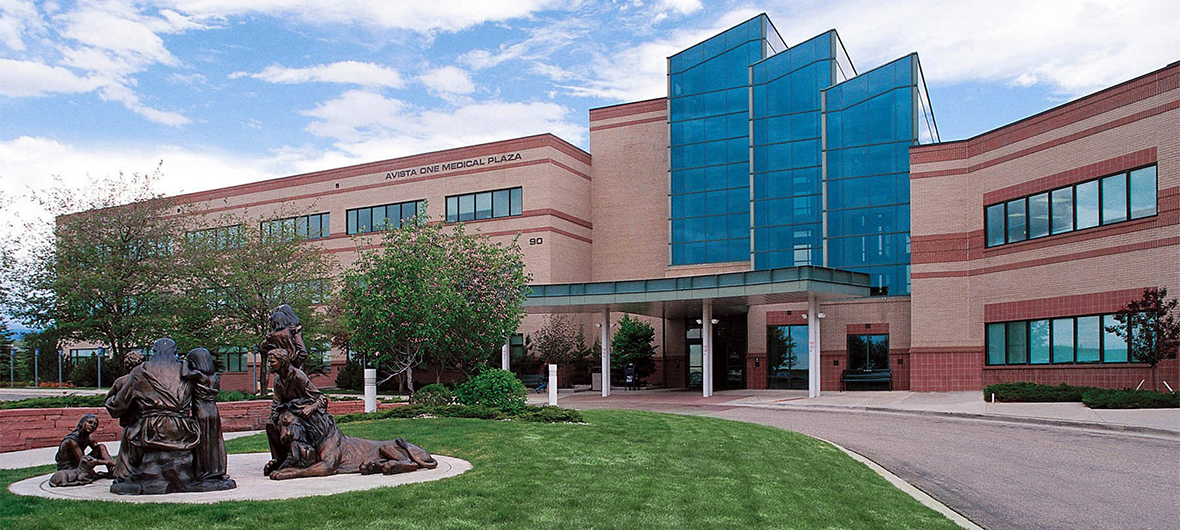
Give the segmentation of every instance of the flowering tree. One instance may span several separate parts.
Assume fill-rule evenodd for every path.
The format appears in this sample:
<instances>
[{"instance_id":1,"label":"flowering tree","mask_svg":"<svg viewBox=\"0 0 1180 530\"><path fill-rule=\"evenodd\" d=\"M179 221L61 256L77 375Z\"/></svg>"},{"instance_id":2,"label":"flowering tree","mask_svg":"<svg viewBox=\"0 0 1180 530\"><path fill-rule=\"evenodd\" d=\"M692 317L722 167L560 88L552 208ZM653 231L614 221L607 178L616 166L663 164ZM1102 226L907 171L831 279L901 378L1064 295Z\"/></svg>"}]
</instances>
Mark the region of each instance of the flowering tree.
<instances>
[{"instance_id":1,"label":"flowering tree","mask_svg":"<svg viewBox=\"0 0 1180 530\"><path fill-rule=\"evenodd\" d=\"M535 354L544 364L564 364L582 360L588 357L593 351L587 347L583 330L579 325L576 329L573 323L566 315L554 314L546 317L544 323L540 329L526 337L525 345L530 354Z\"/></svg>"},{"instance_id":2,"label":"flowering tree","mask_svg":"<svg viewBox=\"0 0 1180 530\"><path fill-rule=\"evenodd\" d=\"M388 231L380 248L361 252L359 258L345 274L338 302L340 325L351 349L365 355L381 372L383 382L402 373L406 374L409 391L413 393L413 368L428 360L457 367L469 373L483 366L524 317L523 302L529 275L524 271L523 256L518 246L493 243L487 237L467 233L462 224L448 228L421 215L410 222L403 222L401 228Z\"/></svg>"}]
</instances>

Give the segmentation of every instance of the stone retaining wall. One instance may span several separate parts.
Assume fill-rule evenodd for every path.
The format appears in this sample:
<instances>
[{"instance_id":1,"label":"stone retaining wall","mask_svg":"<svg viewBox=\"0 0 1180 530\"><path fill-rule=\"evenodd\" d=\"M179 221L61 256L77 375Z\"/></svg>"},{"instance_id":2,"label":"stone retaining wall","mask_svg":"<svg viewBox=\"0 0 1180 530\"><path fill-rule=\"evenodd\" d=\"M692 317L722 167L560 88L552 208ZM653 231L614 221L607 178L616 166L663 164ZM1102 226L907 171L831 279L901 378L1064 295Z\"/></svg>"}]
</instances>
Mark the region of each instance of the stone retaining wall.
<instances>
[{"instance_id":1,"label":"stone retaining wall","mask_svg":"<svg viewBox=\"0 0 1180 530\"><path fill-rule=\"evenodd\" d=\"M66 434L75 428L80 417L86 414L95 414L99 419L99 429L91 436L98 441L118 440L122 430L116 419L111 418L104 408L90 407L73 408L45 408L0 410L0 453L43 447L52 447L58 445ZM217 403L224 432L262 430L269 416L271 401L267 400L246 401ZM329 401L329 410L333 415L363 412L363 399L345 401ZM392 408L401 405L378 403L378 409Z\"/></svg>"}]
</instances>

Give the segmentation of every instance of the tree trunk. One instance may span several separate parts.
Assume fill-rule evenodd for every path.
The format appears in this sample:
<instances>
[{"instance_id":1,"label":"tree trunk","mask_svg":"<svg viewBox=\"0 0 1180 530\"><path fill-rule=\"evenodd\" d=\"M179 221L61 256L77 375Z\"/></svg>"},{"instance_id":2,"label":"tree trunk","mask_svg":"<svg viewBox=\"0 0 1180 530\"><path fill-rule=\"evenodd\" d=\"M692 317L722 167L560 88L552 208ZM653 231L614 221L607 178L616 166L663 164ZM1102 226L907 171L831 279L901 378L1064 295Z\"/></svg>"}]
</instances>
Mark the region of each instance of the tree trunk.
<instances>
[{"instance_id":1,"label":"tree trunk","mask_svg":"<svg viewBox=\"0 0 1180 530\"><path fill-rule=\"evenodd\" d=\"M413 369L411 366L406 372L406 378L409 395L410 400L412 401L414 393L413 380L413 374L412 376Z\"/></svg>"}]
</instances>

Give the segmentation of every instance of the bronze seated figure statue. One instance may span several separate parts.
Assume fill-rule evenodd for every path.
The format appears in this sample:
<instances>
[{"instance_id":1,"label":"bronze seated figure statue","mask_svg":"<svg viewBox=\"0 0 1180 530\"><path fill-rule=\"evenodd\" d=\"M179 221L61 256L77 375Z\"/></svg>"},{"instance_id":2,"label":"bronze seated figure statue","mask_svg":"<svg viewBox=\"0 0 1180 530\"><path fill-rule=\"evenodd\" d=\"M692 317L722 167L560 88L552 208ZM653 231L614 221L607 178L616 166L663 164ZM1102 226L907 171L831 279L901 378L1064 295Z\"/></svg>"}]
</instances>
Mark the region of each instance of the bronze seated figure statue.
<instances>
[{"instance_id":1,"label":"bronze seated figure statue","mask_svg":"<svg viewBox=\"0 0 1180 530\"><path fill-rule=\"evenodd\" d=\"M282 349L273 349L268 354L269 367L276 377L270 424L266 427L273 459L263 468L263 473L275 480L333 475L338 473L389 474L412 471L421 468L433 469L439 464L428 452L400 438L392 441L375 441L343 435L327 410L327 401L302 370L291 365L291 353Z\"/></svg>"},{"instance_id":2,"label":"bronze seated figure statue","mask_svg":"<svg viewBox=\"0 0 1180 530\"><path fill-rule=\"evenodd\" d=\"M55 458L58 470L50 477L49 485L53 487L61 487L85 485L102 478L109 478L111 470L115 464L105 446L92 440L90 436L98 427L98 417L92 414L86 414L79 419L76 429L63 438ZM94 468L103 464L108 468L105 473Z\"/></svg>"}]
</instances>

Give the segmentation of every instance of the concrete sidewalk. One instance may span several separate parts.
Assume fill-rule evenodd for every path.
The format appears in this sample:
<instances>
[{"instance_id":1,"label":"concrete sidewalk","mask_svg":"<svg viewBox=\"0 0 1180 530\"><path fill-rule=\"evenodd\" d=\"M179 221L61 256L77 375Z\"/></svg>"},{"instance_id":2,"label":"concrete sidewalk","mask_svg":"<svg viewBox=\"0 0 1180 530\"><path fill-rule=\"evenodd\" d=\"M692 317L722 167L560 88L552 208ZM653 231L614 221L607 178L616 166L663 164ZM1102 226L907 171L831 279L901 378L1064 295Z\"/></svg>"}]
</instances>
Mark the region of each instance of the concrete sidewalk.
<instances>
[{"instance_id":1,"label":"concrete sidewalk","mask_svg":"<svg viewBox=\"0 0 1180 530\"><path fill-rule=\"evenodd\" d=\"M2 453L0 453L0 469L15 469L53 464L58 447L48 447ZM223 432L223 439L228 440L260 433L264 431ZM119 441L112 441L102 442L111 454L117 454Z\"/></svg>"},{"instance_id":2,"label":"concrete sidewalk","mask_svg":"<svg viewBox=\"0 0 1180 530\"><path fill-rule=\"evenodd\" d=\"M858 411L954 417L1051 425L1180 437L1180 409L1091 409L1080 403L987 403L979 391L927 393L901 391L879 392L826 392L816 398L808 398L804 390L742 390L718 391L712 398L703 398L698 391L658 389L654 390L626 391L612 389L612 396L603 399L598 392L561 393L558 397L559 405L575 408L583 407L608 408L615 404L622 407L640 402L665 405L697 407L753 407L786 410ZM545 399L534 400L530 394L530 403L542 404Z\"/></svg>"}]
</instances>

